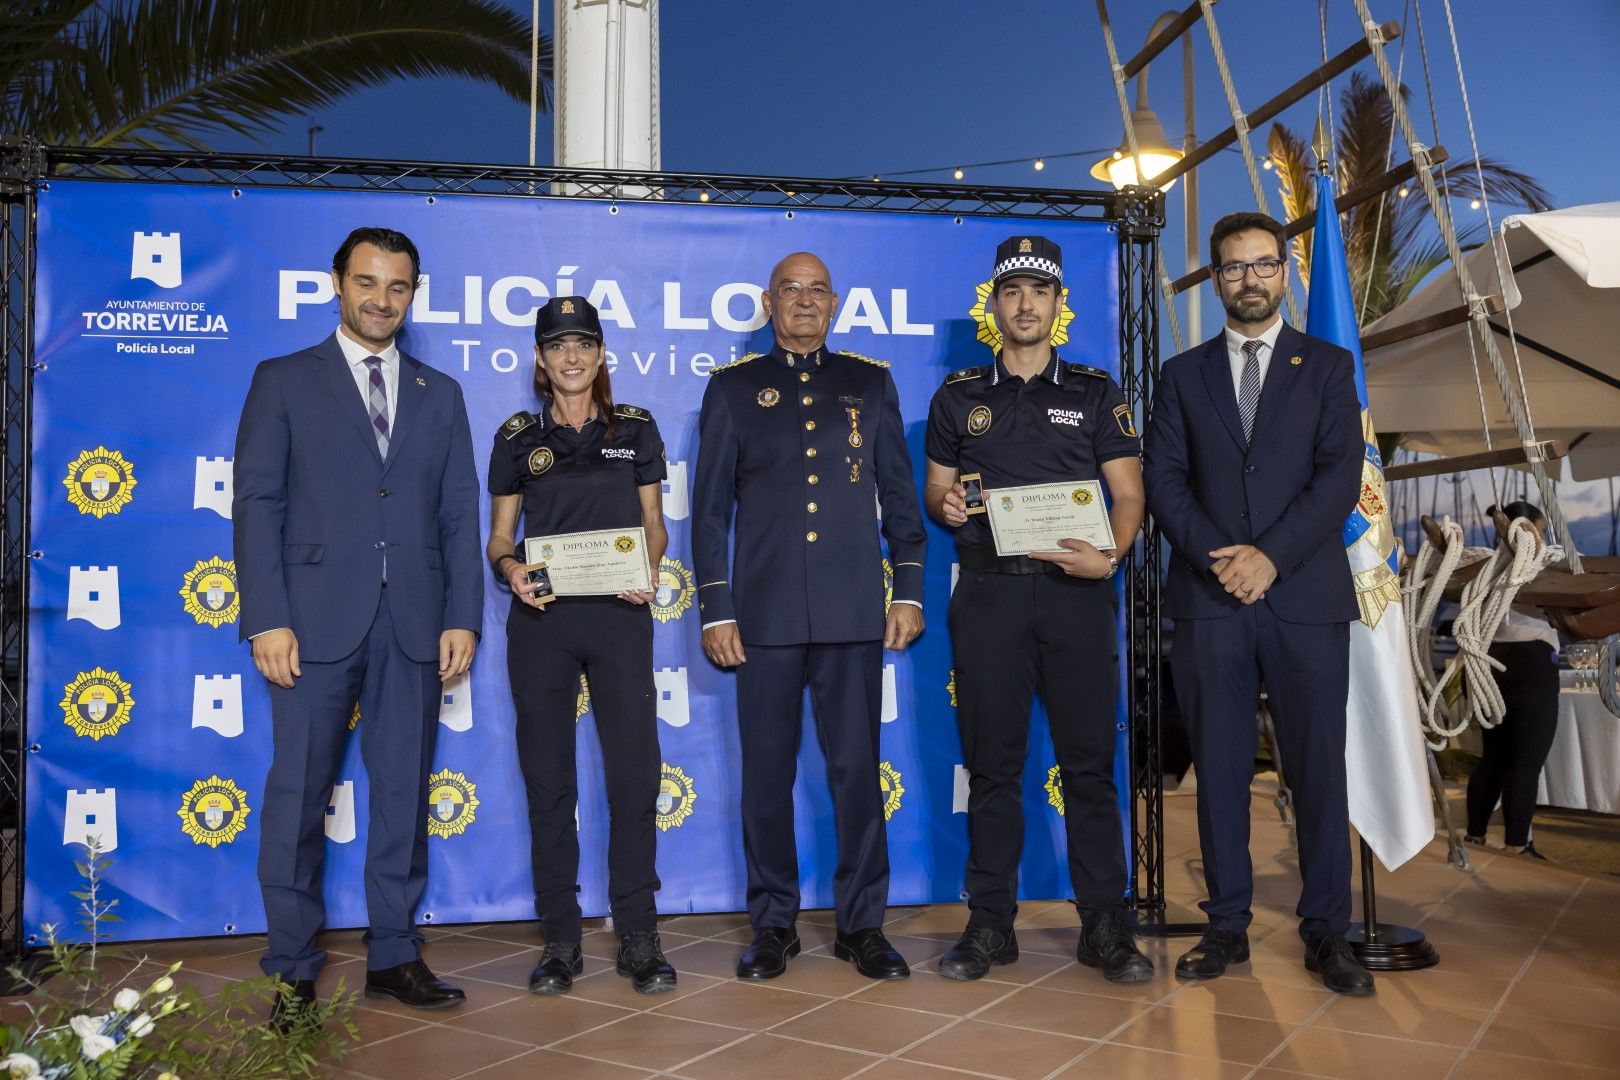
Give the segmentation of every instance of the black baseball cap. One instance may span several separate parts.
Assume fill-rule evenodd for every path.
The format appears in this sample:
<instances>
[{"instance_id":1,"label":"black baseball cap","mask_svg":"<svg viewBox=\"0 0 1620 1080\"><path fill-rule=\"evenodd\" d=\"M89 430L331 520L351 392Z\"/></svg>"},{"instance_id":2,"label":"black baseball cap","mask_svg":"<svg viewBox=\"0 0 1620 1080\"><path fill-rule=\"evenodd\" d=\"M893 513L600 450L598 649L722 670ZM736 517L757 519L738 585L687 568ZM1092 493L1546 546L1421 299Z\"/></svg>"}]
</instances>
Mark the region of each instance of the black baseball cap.
<instances>
[{"instance_id":1,"label":"black baseball cap","mask_svg":"<svg viewBox=\"0 0 1620 1080\"><path fill-rule=\"evenodd\" d=\"M575 334L602 342L603 334L597 308L582 296L553 297L537 312L536 341L549 341L568 334Z\"/></svg>"},{"instance_id":2,"label":"black baseball cap","mask_svg":"<svg viewBox=\"0 0 1620 1080\"><path fill-rule=\"evenodd\" d=\"M1024 235L1010 237L998 246L995 257L992 285L998 285L1005 279L1013 277L1028 277L1059 283L1062 279L1062 251L1059 245L1042 236Z\"/></svg>"}]
</instances>

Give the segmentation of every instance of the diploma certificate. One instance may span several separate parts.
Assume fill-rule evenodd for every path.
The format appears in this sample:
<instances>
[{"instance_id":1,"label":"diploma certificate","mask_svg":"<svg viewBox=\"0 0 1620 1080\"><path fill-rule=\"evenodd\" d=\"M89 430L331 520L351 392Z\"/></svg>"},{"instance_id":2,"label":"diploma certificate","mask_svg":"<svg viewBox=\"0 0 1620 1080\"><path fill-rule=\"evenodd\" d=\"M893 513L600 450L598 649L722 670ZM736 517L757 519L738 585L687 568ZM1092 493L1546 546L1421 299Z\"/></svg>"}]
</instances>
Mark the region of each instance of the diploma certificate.
<instances>
[{"instance_id":1,"label":"diploma certificate","mask_svg":"<svg viewBox=\"0 0 1620 1080\"><path fill-rule=\"evenodd\" d=\"M1087 541L1102 552L1113 549L1115 543L1099 480L1090 480L986 490L984 499L997 553L1002 556L1028 555L1032 551L1064 551L1059 541L1067 538Z\"/></svg>"},{"instance_id":2,"label":"diploma certificate","mask_svg":"<svg viewBox=\"0 0 1620 1080\"><path fill-rule=\"evenodd\" d=\"M530 564L545 563L555 596L617 595L626 591L652 591L645 530L638 526L633 528L590 531L529 538L524 540L524 558Z\"/></svg>"}]
</instances>

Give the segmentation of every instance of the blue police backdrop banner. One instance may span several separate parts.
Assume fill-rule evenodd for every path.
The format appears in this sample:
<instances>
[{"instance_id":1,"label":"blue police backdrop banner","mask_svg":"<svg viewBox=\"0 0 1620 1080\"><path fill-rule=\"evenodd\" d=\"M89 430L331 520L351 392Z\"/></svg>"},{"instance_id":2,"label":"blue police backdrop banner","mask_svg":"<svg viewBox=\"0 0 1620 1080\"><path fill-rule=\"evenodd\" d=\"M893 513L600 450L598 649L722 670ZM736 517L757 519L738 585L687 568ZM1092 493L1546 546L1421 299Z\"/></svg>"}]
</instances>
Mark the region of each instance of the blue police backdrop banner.
<instances>
[{"instance_id":1,"label":"blue police backdrop banner","mask_svg":"<svg viewBox=\"0 0 1620 1080\"><path fill-rule=\"evenodd\" d=\"M73 891L91 837L111 856L106 882L126 940L260 932L265 926L255 872L261 792L272 746L267 690L238 634L238 597L231 545L232 454L239 411L256 362L313 344L338 326L329 259L353 226L401 228L420 246L423 278L400 344L464 385L480 474L499 423L532 406L533 313L550 295L585 294L601 310L616 399L652 410L667 442L669 473L663 504L672 536L653 609L663 778L657 813L661 913L744 909L734 677L711 666L701 651L687 524L699 405L709 370L771 342L758 297L776 260L798 249L821 255L841 297L829 345L892 361L920 489L926 407L945 373L991 360L983 314L994 247L1014 231L1041 232L1064 247L1067 294L1061 355L1118 373L1117 237L1105 222L964 218L938 215L585 200L248 189L60 181L40 186L27 771L26 933L37 944L44 923L79 936ZM532 919L527 825L504 662L507 592L490 577L480 649L468 681L445 686L429 804L431 871L422 922ZM964 871L966 776L961 769L945 608L956 574L952 536L930 522L925 634L909 651L885 656L882 743L894 904L958 901ZM354 739L327 813L326 895L332 927L366 924L361 872L369 802ZM1043 717L1032 728L1022 895L1066 898L1061 796ZM820 750L807 727L795 799L805 907L831 907L835 842ZM587 914L605 914L607 814L587 684L578 689L582 904ZM1122 753L1116 769L1125 808L1129 798Z\"/></svg>"}]
</instances>

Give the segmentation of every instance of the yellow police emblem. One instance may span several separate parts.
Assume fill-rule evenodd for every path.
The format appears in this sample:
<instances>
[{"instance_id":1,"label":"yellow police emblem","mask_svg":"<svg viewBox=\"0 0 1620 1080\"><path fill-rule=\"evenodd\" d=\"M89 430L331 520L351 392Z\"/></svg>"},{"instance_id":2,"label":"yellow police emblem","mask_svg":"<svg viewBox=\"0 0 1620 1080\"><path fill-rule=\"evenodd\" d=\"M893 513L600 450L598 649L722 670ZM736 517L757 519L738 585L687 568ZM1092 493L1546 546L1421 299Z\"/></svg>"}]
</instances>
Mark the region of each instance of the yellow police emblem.
<instances>
[{"instance_id":1,"label":"yellow police emblem","mask_svg":"<svg viewBox=\"0 0 1620 1080\"><path fill-rule=\"evenodd\" d=\"M446 768L428 777L428 830L430 835L445 838L462 834L475 820L479 800L476 795L476 785L468 781L463 773Z\"/></svg>"},{"instance_id":2,"label":"yellow police emblem","mask_svg":"<svg viewBox=\"0 0 1620 1080\"><path fill-rule=\"evenodd\" d=\"M1055 764L1048 769L1045 785L1048 803L1062 816L1065 812L1064 798L1061 781L1061 767Z\"/></svg>"},{"instance_id":3,"label":"yellow police emblem","mask_svg":"<svg viewBox=\"0 0 1620 1080\"><path fill-rule=\"evenodd\" d=\"M584 717L591 707L590 691L586 677L582 671L579 680L579 689L576 695L576 723Z\"/></svg>"},{"instance_id":4,"label":"yellow police emblem","mask_svg":"<svg viewBox=\"0 0 1620 1080\"><path fill-rule=\"evenodd\" d=\"M901 773L887 761L882 761L879 766L880 789L884 800L884 817L887 822L900 808L905 789L901 782Z\"/></svg>"},{"instance_id":5,"label":"yellow police emblem","mask_svg":"<svg viewBox=\"0 0 1620 1080\"><path fill-rule=\"evenodd\" d=\"M1093 494L1087 489L1083 487L1075 489L1072 493L1072 499L1078 505L1087 507L1093 499Z\"/></svg>"},{"instance_id":6,"label":"yellow police emblem","mask_svg":"<svg viewBox=\"0 0 1620 1080\"><path fill-rule=\"evenodd\" d=\"M246 801L246 793L231 779L224 779L215 774L204 780L197 780L183 796L178 814L182 821L183 832L192 838L195 844L217 848L220 844L232 842L245 828L250 810Z\"/></svg>"},{"instance_id":7,"label":"yellow police emblem","mask_svg":"<svg viewBox=\"0 0 1620 1080\"><path fill-rule=\"evenodd\" d=\"M994 320L992 300L993 287L991 282L986 281L976 286L976 301L967 314L978 324L977 339L999 353L1002 345L1002 335ZM1067 304L1069 290L1065 288L1060 292L1058 313L1053 325L1050 342L1055 347L1069 342L1068 328L1076 314Z\"/></svg>"},{"instance_id":8,"label":"yellow police emblem","mask_svg":"<svg viewBox=\"0 0 1620 1080\"><path fill-rule=\"evenodd\" d=\"M67 487L69 500L83 514L91 514L99 519L108 514L116 514L131 501L136 480L133 474L133 464L125 459L120 452L99 445L94 451L83 451L70 463L63 483Z\"/></svg>"},{"instance_id":9,"label":"yellow police emblem","mask_svg":"<svg viewBox=\"0 0 1620 1080\"><path fill-rule=\"evenodd\" d=\"M654 596L650 605L652 615L658 622L668 622L679 618L691 607L696 592L694 576L679 560L666 556L660 561Z\"/></svg>"},{"instance_id":10,"label":"yellow police emblem","mask_svg":"<svg viewBox=\"0 0 1620 1080\"><path fill-rule=\"evenodd\" d=\"M1120 432L1128 438L1137 438L1137 432L1135 428L1130 406L1126 404L1121 404L1114 407L1113 414Z\"/></svg>"},{"instance_id":11,"label":"yellow police emblem","mask_svg":"<svg viewBox=\"0 0 1620 1080\"><path fill-rule=\"evenodd\" d=\"M564 299L561 304L561 312L564 314L575 314L575 306L572 300Z\"/></svg>"},{"instance_id":12,"label":"yellow police emblem","mask_svg":"<svg viewBox=\"0 0 1620 1080\"><path fill-rule=\"evenodd\" d=\"M884 606L885 614L887 614L892 604L893 595L894 569L889 559L883 558L882 563L885 602Z\"/></svg>"},{"instance_id":13,"label":"yellow police emblem","mask_svg":"<svg viewBox=\"0 0 1620 1080\"><path fill-rule=\"evenodd\" d=\"M1302 357L1297 355L1290 357L1290 364L1294 366L1298 366L1302 364Z\"/></svg>"},{"instance_id":14,"label":"yellow police emblem","mask_svg":"<svg viewBox=\"0 0 1620 1080\"><path fill-rule=\"evenodd\" d=\"M1000 502L1004 511L1011 511L1013 508L1013 498L1009 495L1002 495L1000 498Z\"/></svg>"},{"instance_id":15,"label":"yellow police emblem","mask_svg":"<svg viewBox=\"0 0 1620 1080\"><path fill-rule=\"evenodd\" d=\"M661 763L661 779L657 798L655 823L660 831L666 831L673 827L679 827L692 815L697 795L693 781L679 766Z\"/></svg>"},{"instance_id":16,"label":"yellow police emblem","mask_svg":"<svg viewBox=\"0 0 1620 1080\"><path fill-rule=\"evenodd\" d=\"M766 388L759 391L756 398L757 403L763 407L771 407L776 405L780 400L780 392L774 388Z\"/></svg>"},{"instance_id":17,"label":"yellow police emblem","mask_svg":"<svg viewBox=\"0 0 1620 1080\"><path fill-rule=\"evenodd\" d=\"M636 541L631 537L627 535L623 535L616 538L614 542L615 549L621 554L627 554L635 550L636 546Z\"/></svg>"},{"instance_id":18,"label":"yellow police emblem","mask_svg":"<svg viewBox=\"0 0 1620 1080\"><path fill-rule=\"evenodd\" d=\"M239 613L239 598L234 561L225 561L216 556L206 561L198 561L185 577L179 594L184 598L185 610L198 623L217 628L226 623L236 621Z\"/></svg>"},{"instance_id":19,"label":"yellow police emblem","mask_svg":"<svg viewBox=\"0 0 1620 1080\"><path fill-rule=\"evenodd\" d=\"M1019 253L1032 253L1032 240L1029 238L1022 238L1019 243L1018 250Z\"/></svg>"},{"instance_id":20,"label":"yellow police emblem","mask_svg":"<svg viewBox=\"0 0 1620 1080\"><path fill-rule=\"evenodd\" d=\"M949 670L948 681L946 687L949 696L950 704L953 708L957 707L958 702L957 697L957 688L956 673L954 667Z\"/></svg>"},{"instance_id":21,"label":"yellow police emblem","mask_svg":"<svg viewBox=\"0 0 1620 1080\"><path fill-rule=\"evenodd\" d=\"M970 412L967 419L967 430L969 434L976 436L982 435L989 430L992 420L992 411L986 406L981 404L973 408Z\"/></svg>"},{"instance_id":22,"label":"yellow police emblem","mask_svg":"<svg viewBox=\"0 0 1620 1080\"><path fill-rule=\"evenodd\" d=\"M96 742L105 736L115 735L130 719L134 703L130 684L122 680L117 671L108 671L98 666L88 672L82 672L66 687L60 705L64 712L64 722L79 736L89 736Z\"/></svg>"},{"instance_id":23,"label":"yellow police emblem","mask_svg":"<svg viewBox=\"0 0 1620 1080\"><path fill-rule=\"evenodd\" d=\"M542 446L531 452L528 458L528 468L531 475L538 476L548 471L554 463L554 454L550 448Z\"/></svg>"}]
</instances>

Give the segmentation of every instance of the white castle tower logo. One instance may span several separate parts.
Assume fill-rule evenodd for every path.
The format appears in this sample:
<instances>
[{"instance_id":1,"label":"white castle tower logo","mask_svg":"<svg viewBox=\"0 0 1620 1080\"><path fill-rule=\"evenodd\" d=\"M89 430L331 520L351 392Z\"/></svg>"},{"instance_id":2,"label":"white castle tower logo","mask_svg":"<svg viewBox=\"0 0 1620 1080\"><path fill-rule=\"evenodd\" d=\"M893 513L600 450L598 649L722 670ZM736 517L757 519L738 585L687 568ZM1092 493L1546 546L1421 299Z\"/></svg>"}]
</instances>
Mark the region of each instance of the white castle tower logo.
<instances>
[{"instance_id":1,"label":"white castle tower logo","mask_svg":"<svg viewBox=\"0 0 1620 1080\"><path fill-rule=\"evenodd\" d=\"M121 625L118 571L117 566L99 567L83 567L73 566L70 570L67 616L68 620L81 619L102 630L111 630Z\"/></svg>"},{"instance_id":2,"label":"white castle tower logo","mask_svg":"<svg viewBox=\"0 0 1620 1080\"><path fill-rule=\"evenodd\" d=\"M354 798L354 780L344 780L337 783L334 787L325 818L325 835L335 843L349 843L356 838L356 828Z\"/></svg>"},{"instance_id":3,"label":"white castle tower logo","mask_svg":"<svg viewBox=\"0 0 1620 1080\"><path fill-rule=\"evenodd\" d=\"M666 479L661 484L663 514L672 520L686 520L690 513L688 484L687 479L687 463L683 461L668 462Z\"/></svg>"},{"instance_id":4,"label":"white castle tower logo","mask_svg":"<svg viewBox=\"0 0 1620 1080\"><path fill-rule=\"evenodd\" d=\"M438 720L448 729L459 732L469 731L473 724L470 678L470 672L459 676L443 686Z\"/></svg>"},{"instance_id":5,"label":"white castle tower logo","mask_svg":"<svg viewBox=\"0 0 1620 1080\"><path fill-rule=\"evenodd\" d=\"M882 676L882 698L880 719L883 724L893 723L898 717L897 683L896 670L894 663L884 664Z\"/></svg>"},{"instance_id":6,"label":"white castle tower logo","mask_svg":"<svg viewBox=\"0 0 1620 1080\"><path fill-rule=\"evenodd\" d=\"M107 788L102 790L88 789L83 791L72 789L67 790L64 819L63 844L81 844L87 847L94 838L102 853L111 852L118 847L116 804L116 788Z\"/></svg>"},{"instance_id":7,"label":"white castle tower logo","mask_svg":"<svg viewBox=\"0 0 1620 1080\"><path fill-rule=\"evenodd\" d=\"M231 507L233 496L233 479L232 475L233 459L221 457L213 458L197 457L195 461L194 509L210 509L228 521L231 517Z\"/></svg>"},{"instance_id":8,"label":"white castle tower logo","mask_svg":"<svg viewBox=\"0 0 1620 1080\"><path fill-rule=\"evenodd\" d=\"M658 695L656 710L658 718L673 727L686 727L690 720L687 668L683 666L678 668L654 670L655 684Z\"/></svg>"},{"instance_id":9,"label":"white castle tower logo","mask_svg":"<svg viewBox=\"0 0 1620 1080\"><path fill-rule=\"evenodd\" d=\"M241 674L223 676L194 675L194 689L191 728L210 728L225 738L235 738L243 733L243 715Z\"/></svg>"},{"instance_id":10,"label":"white castle tower logo","mask_svg":"<svg viewBox=\"0 0 1620 1080\"><path fill-rule=\"evenodd\" d=\"M970 774L963 764L958 764L954 766L953 787L953 813L967 813L970 789Z\"/></svg>"},{"instance_id":11,"label":"white castle tower logo","mask_svg":"<svg viewBox=\"0 0 1620 1080\"><path fill-rule=\"evenodd\" d=\"M130 279L148 279L162 288L171 289L182 285L181 233L149 233L135 232L133 236Z\"/></svg>"}]
</instances>

